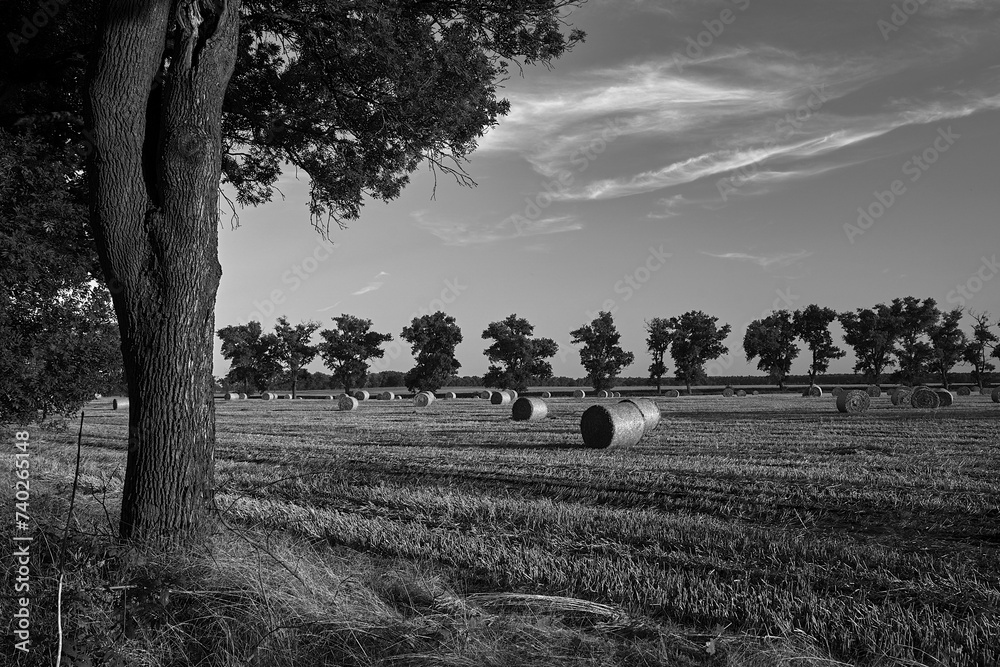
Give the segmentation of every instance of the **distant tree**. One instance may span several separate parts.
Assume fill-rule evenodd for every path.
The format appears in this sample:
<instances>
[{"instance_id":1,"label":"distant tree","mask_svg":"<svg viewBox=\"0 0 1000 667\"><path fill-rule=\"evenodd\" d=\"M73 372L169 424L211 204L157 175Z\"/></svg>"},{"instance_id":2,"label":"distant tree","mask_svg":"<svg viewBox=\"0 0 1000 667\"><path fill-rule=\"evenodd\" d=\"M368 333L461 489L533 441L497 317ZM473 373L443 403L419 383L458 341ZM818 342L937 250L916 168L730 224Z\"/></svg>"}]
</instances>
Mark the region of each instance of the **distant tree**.
<instances>
[{"instance_id":1,"label":"distant tree","mask_svg":"<svg viewBox=\"0 0 1000 667\"><path fill-rule=\"evenodd\" d=\"M895 349L895 345L900 333L898 317L893 313L890 307L883 304L877 304L873 309L858 308L855 312L841 313L838 318L845 332L844 337L845 342L854 349L857 361L854 366L854 371L862 374L869 383L880 384L883 371L896 363L892 358Z\"/></svg>"},{"instance_id":2,"label":"distant tree","mask_svg":"<svg viewBox=\"0 0 1000 667\"><path fill-rule=\"evenodd\" d=\"M957 308L941 315L940 319L929 328L928 335L931 345L933 358L929 366L939 374L944 388L949 389L948 374L954 366L962 361L964 351L968 345L968 339L960 327L963 312L962 308Z\"/></svg>"},{"instance_id":3,"label":"distant tree","mask_svg":"<svg viewBox=\"0 0 1000 667\"><path fill-rule=\"evenodd\" d=\"M811 355L811 362L809 366L809 372L810 384L815 384L817 375L826 373L832 360L840 359L845 356L846 352L833 344L833 340L829 328L830 324L837 319L837 312L831 308L821 307L815 304L811 304L804 309L795 311L793 318L796 333L805 344Z\"/></svg>"},{"instance_id":4,"label":"distant tree","mask_svg":"<svg viewBox=\"0 0 1000 667\"><path fill-rule=\"evenodd\" d=\"M922 300L909 296L901 299L893 299L890 310L897 321L899 332L894 352L897 361L898 369L893 375L894 379L902 384L911 385L919 384L922 376L932 370L934 355L932 345L928 338L931 327L942 317L934 299L930 298Z\"/></svg>"},{"instance_id":5,"label":"distant tree","mask_svg":"<svg viewBox=\"0 0 1000 667\"><path fill-rule=\"evenodd\" d=\"M634 362L634 354L623 350L619 345L620 335L615 326L610 312L601 311L592 322L571 332L571 340L573 344L583 344L580 353L581 363L588 374L588 379L595 390L605 390L614 387L616 379L621 370Z\"/></svg>"},{"instance_id":6,"label":"distant tree","mask_svg":"<svg viewBox=\"0 0 1000 667\"><path fill-rule=\"evenodd\" d=\"M275 334L263 333L261 324L255 321L251 321L245 325L231 325L218 330L217 334L222 342L222 356L231 362L230 369L224 379L231 385L237 385L247 388L252 387L259 392L265 391L277 382L282 372L282 364L279 358L279 339Z\"/></svg>"},{"instance_id":7,"label":"distant tree","mask_svg":"<svg viewBox=\"0 0 1000 667\"><path fill-rule=\"evenodd\" d=\"M753 321L748 327L743 340L743 346L748 362L758 357L758 369L766 372L778 385L780 389L784 389L784 382L794 360L799 355L799 350L795 343L797 336L791 312L784 310L778 310L764 318Z\"/></svg>"},{"instance_id":8,"label":"distant tree","mask_svg":"<svg viewBox=\"0 0 1000 667\"><path fill-rule=\"evenodd\" d=\"M332 318L336 328L319 331L323 341L318 346L318 350L326 366L333 371L334 376L348 394L354 389L365 387L370 359L383 358L382 344L393 340L392 335L371 331L372 321L347 314Z\"/></svg>"},{"instance_id":9,"label":"distant tree","mask_svg":"<svg viewBox=\"0 0 1000 667\"><path fill-rule=\"evenodd\" d=\"M404 375L404 384L410 391L435 391L446 384L462 366L455 358L455 348L464 340L454 317L437 310L437 312L412 319L411 324L402 330L401 337L411 344L411 349L417 364Z\"/></svg>"},{"instance_id":10,"label":"distant tree","mask_svg":"<svg viewBox=\"0 0 1000 667\"><path fill-rule=\"evenodd\" d=\"M66 188L66 180L74 178L76 166L59 160L47 160L45 142L31 135L11 135L0 129L0 423L26 423L55 414L72 414L95 394L120 385L123 369L119 333L108 291L95 278L101 274L92 241L86 227L86 191L82 188Z\"/></svg>"},{"instance_id":11,"label":"distant tree","mask_svg":"<svg viewBox=\"0 0 1000 667\"><path fill-rule=\"evenodd\" d=\"M668 372L663 360L672 340L673 333L669 326L669 321L664 318L654 318L646 323L647 338L646 340L647 348L651 355L653 361L649 367L650 378L656 381L657 394L661 393L662 377Z\"/></svg>"},{"instance_id":12,"label":"distant tree","mask_svg":"<svg viewBox=\"0 0 1000 667\"><path fill-rule=\"evenodd\" d=\"M671 356L675 365L675 377L686 385L688 395L691 395L691 386L706 379L704 365L709 361L729 352L728 347L723 344L731 331L731 326L727 324L717 327L718 318L710 316L701 311L690 311L678 317L671 318L668 322L673 334L671 345Z\"/></svg>"},{"instance_id":13,"label":"distant tree","mask_svg":"<svg viewBox=\"0 0 1000 667\"><path fill-rule=\"evenodd\" d=\"M995 365L987 360L991 357L996 357L1000 348L998 344L998 338L991 330L991 316L989 312L978 313L969 312L974 322L972 332L972 337L963 352L963 360L973 366L972 377L981 390L989 383L989 374L995 369Z\"/></svg>"},{"instance_id":14,"label":"distant tree","mask_svg":"<svg viewBox=\"0 0 1000 667\"><path fill-rule=\"evenodd\" d=\"M484 352L491 363L483 380L485 386L524 392L532 378L544 379L552 376L552 365L545 360L554 356L558 350L558 345L550 338L531 338L534 328L527 320L512 314L503 320L490 323L482 334L482 338L495 340Z\"/></svg>"},{"instance_id":15,"label":"distant tree","mask_svg":"<svg viewBox=\"0 0 1000 667\"><path fill-rule=\"evenodd\" d=\"M312 336L321 324L313 321L290 325L286 318L283 316L278 318L275 327L275 333L279 340L278 349L278 358L290 379L292 398L296 397L297 382L303 369L316 357L318 350L310 341Z\"/></svg>"}]
</instances>

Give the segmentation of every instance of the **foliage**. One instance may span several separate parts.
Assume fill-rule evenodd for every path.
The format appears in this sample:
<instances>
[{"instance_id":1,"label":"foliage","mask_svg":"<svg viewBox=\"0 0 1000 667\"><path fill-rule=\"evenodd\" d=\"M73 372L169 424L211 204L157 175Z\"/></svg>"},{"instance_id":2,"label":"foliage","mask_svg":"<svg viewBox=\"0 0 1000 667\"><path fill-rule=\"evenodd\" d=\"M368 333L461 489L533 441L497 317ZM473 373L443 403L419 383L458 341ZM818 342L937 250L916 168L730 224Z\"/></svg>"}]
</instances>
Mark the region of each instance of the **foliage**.
<instances>
[{"instance_id":1,"label":"foliage","mask_svg":"<svg viewBox=\"0 0 1000 667\"><path fill-rule=\"evenodd\" d=\"M846 352L833 344L833 340L829 328L830 324L838 318L835 310L810 303L805 309L794 311L794 325L796 333L806 345L811 355L811 361L809 366L810 384L815 384L817 375L826 373L832 360L840 359L845 356Z\"/></svg>"},{"instance_id":2,"label":"foliage","mask_svg":"<svg viewBox=\"0 0 1000 667\"><path fill-rule=\"evenodd\" d=\"M704 366L708 361L728 353L728 347L723 344L731 331L731 326L727 324L717 327L718 318L710 316L701 311L688 311L680 316L668 319L668 325L673 332L671 344L671 356L676 367L675 377L686 385L689 395L692 385L703 381L706 377Z\"/></svg>"},{"instance_id":3,"label":"foliage","mask_svg":"<svg viewBox=\"0 0 1000 667\"><path fill-rule=\"evenodd\" d=\"M455 322L455 318L440 311L412 319L412 323L401 331L401 338L411 343L411 349L416 359L416 365L405 374L403 380L406 387L412 391L435 391L446 384L462 365L455 358L455 349L463 339L460 329Z\"/></svg>"},{"instance_id":4,"label":"foliage","mask_svg":"<svg viewBox=\"0 0 1000 667\"><path fill-rule=\"evenodd\" d=\"M973 323L972 337L962 354L962 360L973 366L972 377L980 388L988 386L990 379L990 373L995 370L995 365L989 361L989 357L999 357L1000 346L997 335L991 331L991 316L989 312L978 313L972 312Z\"/></svg>"},{"instance_id":5,"label":"foliage","mask_svg":"<svg viewBox=\"0 0 1000 667\"><path fill-rule=\"evenodd\" d=\"M854 312L841 313L838 318L845 332L844 341L855 350L856 360L854 367L855 372L862 373L868 382L880 384L883 371L896 363L892 358L900 332L899 318L892 312L891 308L883 304L877 304L874 308L868 309L859 308Z\"/></svg>"},{"instance_id":6,"label":"foliage","mask_svg":"<svg viewBox=\"0 0 1000 667\"><path fill-rule=\"evenodd\" d=\"M224 380L234 385L254 388L259 392L263 392L272 386L280 377L283 369L280 350L281 342L276 334L263 333L261 324L255 320L243 325L231 325L218 330L217 335L222 342L221 355L232 363Z\"/></svg>"},{"instance_id":7,"label":"foliage","mask_svg":"<svg viewBox=\"0 0 1000 667\"><path fill-rule=\"evenodd\" d=\"M335 377L347 393L351 393L352 389L365 387L370 359L383 357L382 343L393 341L392 335L371 331L372 321L345 314L338 317L334 317L335 328L320 331L320 335L323 339L318 348L325 365L333 371Z\"/></svg>"},{"instance_id":8,"label":"foliage","mask_svg":"<svg viewBox=\"0 0 1000 667\"><path fill-rule=\"evenodd\" d=\"M312 335L319 328L320 323L312 321L291 326L283 315L276 320L275 333L278 339L277 357L290 379L292 395L296 396L297 383L302 369L310 363L316 356L318 352L317 348L310 343Z\"/></svg>"},{"instance_id":9,"label":"foliage","mask_svg":"<svg viewBox=\"0 0 1000 667\"><path fill-rule=\"evenodd\" d=\"M490 323L481 335L483 339L495 340L484 352L491 363L483 380L484 386L523 392L527 390L530 380L550 378L552 374L551 364L544 360L554 356L558 350L557 344L550 338L531 338L534 328L527 320L512 314L503 320Z\"/></svg>"},{"instance_id":10,"label":"foliage","mask_svg":"<svg viewBox=\"0 0 1000 667\"><path fill-rule=\"evenodd\" d=\"M753 321L748 327L743 340L743 346L748 362L759 357L758 369L767 372L780 388L784 388L784 382L794 360L800 354L795 342L797 336L792 314L786 310L779 310L764 318Z\"/></svg>"},{"instance_id":11,"label":"foliage","mask_svg":"<svg viewBox=\"0 0 1000 667\"><path fill-rule=\"evenodd\" d=\"M91 239L85 227L86 206L81 192L64 188L65 181L72 176L73 163L48 159L43 141L30 135L14 136L0 130L0 341L0 423L27 423L54 413L70 415L96 394L121 389L123 373L119 333L107 290L94 279L98 269Z\"/></svg>"},{"instance_id":12,"label":"foliage","mask_svg":"<svg viewBox=\"0 0 1000 667\"><path fill-rule=\"evenodd\" d=\"M892 301L891 312L898 322L898 340L894 352L899 369L892 375L894 380L903 384L912 386L920 383L921 377L929 371L934 360L934 350L928 338L931 329L942 316L933 298L921 300L908 296L901 299L897 298Z\"/></svg>"},{"instance_id":13,"label":"foliage","mask_svg":"<svg viewBox=\"0 0 1000 667\"><path fill-rule=\"evenodd\" d=\"M968 339L959 326L964 313L960 307L941 315L940 320L928 327L928 336L932 350L933 360L928 364L940 375L944 388L949 388L948 374L954 366L962 361L963 354L968 345Z\"/></svg>"},{"instance_id":14,"label":"foliage","mask_svg":"<svg viewBox=\"0 0 1000 667\"><path fill-rule=\"evenodd\" d=\"M658 393L661 389L662 377L667 373L667 368L663 362L664 356L672 342L673 334L667 319L663 318L654 318L646 323L647 338L646 340L647 348L651 355L652 362L649 368L650 378L655 380Z\"/></svg>"},{"instance_id":15,"label":"foliage","mask_svg":"<svg viewBox=\"0 0 1000 667\"><path fill-rule=\"evenodd\" d=\"M614 324L612 314L606 311L600 311L597 317L589 324L570 332L572 343L584 345L580 350L581 364L588 373L587 377L595 390L606 390L614 387L617 377L621 370L634 362L634 354L623 350L619 344L621 336Z\"/></svg>"}]
</instances>

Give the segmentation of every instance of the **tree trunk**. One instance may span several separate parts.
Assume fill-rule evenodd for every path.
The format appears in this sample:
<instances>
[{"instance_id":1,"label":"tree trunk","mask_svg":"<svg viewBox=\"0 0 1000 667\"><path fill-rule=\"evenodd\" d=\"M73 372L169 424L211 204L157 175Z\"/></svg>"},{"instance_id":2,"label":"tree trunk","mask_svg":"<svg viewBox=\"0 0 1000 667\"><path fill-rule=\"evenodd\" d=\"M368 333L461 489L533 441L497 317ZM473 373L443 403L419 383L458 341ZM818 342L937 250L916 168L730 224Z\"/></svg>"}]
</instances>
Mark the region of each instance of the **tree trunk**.
<instances>
[{"instance_id":1,"label":"tree trunk","mask_svg":"<svg viewBox=\"0 0 1000 667\"><path fill-rule=\"evenodd\" d=\"M213 486L215 423L212 365L215 302L221 271L218 259L218 193L221 171L221 103L235 62L239 0L219 0L216 8L202 0L107 0L101 18L97 57L91 71L86 112L95 145L88 166L91 188L91 225L119 322L129 397L129 444L120 525L120 538L160 544L197 540L206 534ZM173 49L166 53L167 35L176 29Z\"/></svg>"}]
</instances>

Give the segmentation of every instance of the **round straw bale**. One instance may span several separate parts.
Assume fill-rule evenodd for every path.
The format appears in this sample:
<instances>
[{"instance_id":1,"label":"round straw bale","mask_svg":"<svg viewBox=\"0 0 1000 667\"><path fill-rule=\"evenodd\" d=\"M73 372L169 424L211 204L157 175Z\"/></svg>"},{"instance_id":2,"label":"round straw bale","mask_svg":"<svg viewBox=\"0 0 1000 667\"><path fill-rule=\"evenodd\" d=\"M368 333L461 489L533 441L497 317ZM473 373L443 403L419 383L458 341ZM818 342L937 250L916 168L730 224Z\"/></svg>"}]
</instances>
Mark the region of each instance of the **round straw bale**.
<instances>
[{"instance_id":1,"label":"round straw bale","mask_svg":"<svg viewBox=\"0 0 1000 667\"><path fill-rule=\"evenodd\" d=\"M909 387L899 387L890 394L890 400L894 406L906 406L910 404L910 400L913 390Z\"/></svg>"},{"instance_id":2,"label":"round straw bale","mask_svg":"<svg viewBox=\"0 0 1000 667\"><path fill-rule=\"evenodd\" d=\"M491 405L506 405L511 403L511 399L510 394L506 391L495 391L491 392L490 399Z\"/></svg>"},{"instance_id":3,"label":"round straw bale","mask_svg":"<svg viewBox=\"0 0 1000 667\"><path fill-rule=\"evenodd\" d=\"M958 396L971 396L971 390L968 386L963 386L958 388L956 392Z\"/></svg>"},{"instance_id":4,"label":"round straw bale","mask_svg":"<svg viewBox=\"0 0 1000 667\"><path fill-rule=\"evenodd\" d=\"M675 389L670 389L666 391L664 395L668 398L678 398L680 395L679 391Z\"/></svg>"},{"instance_id":5,"label":"round straw bale","mask_svg":"<svg viewBox=\"0 0 1000 667\"><path fill-rule=\"evenodd\" d=\"M542 392L541 397L543 399L548 399L552 397L551 392L545 391L546 392Z\"/></svg>"},{"instance_id":6,"label":"round straw bale","mask_svg":"<svg viewBox=\"0 0 1000 667\"><path fill-rule=\"evenodd\" d=\"M821 387L817 385L810 385L807 390L807 395L810 397L823 397L823 391Z\"/></svg>"},{"instance_id":7,"label":"round straw bale","mask_svg":"<svg viewBox=\"0 0 1000 667\"><path fill-rule=\"evenodd\" d=\"M722 391L722 396L727 397L733 397L735 392L734 391L731 387L727 387Z\"/></svg>"},{"instance_id":8,"label":"round straw bale","mask_svg":"<svg viewBox=\"0 0 1000 667\"><path fill-rule=\"evenodd\" d=\"M990 388L986 387L987 388L983 388L979 389L980 395L988 396L992 396L991 395L992 390Z\"/></svg>"},{"instance_id":9,"label":"round straw bale","mask_svg":"<svg viewBox=\"0 0 1000 667\"><path fill-rule=\"evenodd\" d=\"M992 402L996 403L1000 403L1000 388L994 388L991 393L991 398Z\"/></svg>"},{"instance_id":10,"label":"round straw bale","mask_svg":"<svg viewBox=\"0 0 1000 667\"><path fill-rule=\"evenodd\" d=\"M390 391L384 391L378 395L379 400L389 401L394 400L394 393Z\"/></svg>"},{"instance_id":11,"label":"round straw bale","mask_svg":"<svg viewBox=\"0 0 1000 667\"><path fill-rule=\"evenodd\" d=\"M877 385L869 385L866 390L867 394L872 398L876 398L880 397L882 393L881 388Z\"/></svg>"},{"instance_id":12,"label":"round straw bale","mask_svg":"<svg viewBox=\"0 0 1000 667\"><path fill-rule=\"evenodd\" d=\"M239 400L241 396L237 393L233 392L228 392L225 396L225 400L230 401L235 400Z\"/></svg>"},{"instance_id":13,"label":"round straw bale","mask_svg":"<svg viewBox=\"0 0 1000 667\"><path fill-rule=\"evenodd\" d=\"M334 400L334 396L332 395L324 395L319 398L322 400Z\"/></svg>"},{"instance_id":14,"label":"round straw bale","mask_svg":"<svg viewBox=\"0 0 1000 667\"><path fill-rule=\"evenodd\" d=\"M454 392L448 392L444 394L444 398L447 399L456 399L457 397L456 393Z\"/></svg>"},{"instance_id":15,"label":"round straw bale","mask_svg":"<svg viewBox=\"0 0 1000 667\"><path fill-rule=\"evenodd\" d=\"M415 395L413 401L415 407L428 407L435 399L434 393L427 391L422 391Z\"/></svg>"},{"instance_id":16,"label":"round straw bale","mask_svg":"<svg viewBox=\"0 0 1000 667\"><path fill-rule=\"evenodd\" d=\"M127 408L129 407L129 398L124 398L120 399L116 398L112 402L112 409L115 410Z\"/></svg>"},{"instance_id":17,"label":"round straw bale","mask_svg":"<svg viewBox=\"0 0 1000 667\"><path fill-rule=\"evenodd\" d=\"M245 393L240 393L239 396L240 400L246 400L248 399L248 395Z\"/></svg>"},{"instance_id":18,"label":"round straw bale","mask_svg":"<svg viewBox=\"0 0 1000 667\"><path fill-rule=\"evenodd\" d=\"M606 398L610 397L610 395L608 391L604 390L601 390L597 392L597 397L600 398Z\"/></svg>"},{"instance_id":19,"label":"round straw bale","mask_svg":"<svg viewBox=\"0 0 1000 667\"><path fill-rule=\"evenodd\" d=\"M939 407L948 407L954 404L954 394L948 390L942 389L936 389L935 392L939 399Z\"/></svg>"},{"instance_id":20,"label":"round straw bale","mask_svg":"<svg viewBox=\"0 0 1000 667\"><path fill-rule=\"evenodd\" d=\"M584 412L581 418L580 428L585 446L591 448L623 447L636 445L641 439L646 431L644 416L638 405L627 400L614 404L593 405Z\"/></svg>"},{"instance_id":21,"label":"round straw bale","mask_svg":"<svg viewBox=\"0 0 1000 667\"><path fill-rule=\"evenodd\" d=\"M831 395L836 398L840 396L840 394L844 392L844 388L837 386L839 387L835 387L831 392Z\"/></svg>"},{"instance_id":22,"label":"round straw bale","mask_svg":"<svg viewBox=\"0 0 1000 667\"><path fill-rule=\"evenodd\" d=\"M837 398L836 404L839 411L843 413L854 414L859 414L865 412L870 406L870 396L866 391L858 390L845 390Z\"/></svg>"},{"instance_id":23,"label":"round straw bale","mask_svg":"<svg viewBox=\"0 0 1000 667\"><path fill-rule=\"evenodd\" d=\"M100 399L103 397L102 394L98 393L96 393L95 392L94 397L95 400Z\"/></svg>"},{"instance_id":24,"label":"round straw bale","mask_svg":"<svg viewBox=\"0 0 1000 667\"><path fill-rule=\"evenodd\" d=\"M512 409L512 419L516 421L532 421L545 418L547 414L547 404L540 398L519 397L513 404Z\"/></svg>"},{"instance_id":25,"label":"round straw bale","mask_svg":"<svg viewBox=\"0 0 1000 667\"><path fill-rule=\"evenodd\" d=\"M575 398L583 398L586 396L586 392L582 389L578 389L573 392L574 399Z\"/></svg>"},{"instance_id":26,"label":"round straw bale","mask_svg":"<svg viewBox=\"0 0 1000 667\"><path fill-rule=\"evenodd\" d=\"M344 395L341 396L338 402L339 411L352 411L358 408L360 402L355 397Z\"/></svg>"},{"instance_id":27,"label":"round straw bale","mask_svg":"<svg viewBox=\"0 0 1000 667\"><path fill-rule=\"evenodd\" d=\"M266 391L261 393L261 399L268 401L271 400L275 400L276 398L276 393Z\"/></svg>"},{"instance_id":28,"label":"round straw bale","mask_svg":"<svg viewBox=\"0 0 1000 667\"><path fill-rule=\"evenodd\" d=\"M621 392L617 391L615 392L613 392L613 397L616 398L621 398Z\"/></svg>"},{"instance_id":29,"label":"round straw bale","mask_svg":"<svg viewBox=\"0 0 1000 667\"><path fill-rule=\"evenodd\" d=\"M736 392L736 396L739 397L746 397L747 394L745 390L741 389Z\"/></svg>"},{"instance_id":30,"label":"round straw bale","mask_svg":"<svg viewBox=\"0 0 1000 667\"><path fill-rule=\"evenodd\" d=\"M479 395L478 395L480 399L487 399L487 400L491 398L492 392L488 390L486 390L479 392Z\"/></svg>"},{"instance_id":31,"label":"round straw bale","mask_svg":"<svg viewBox=\"0 0 1000 667\"><path fill-rule=\"evenodd\" d=\"M915 408L926 409L937 409L940 405L940 398L934 391L926 387L917 387L910 396L910 405Z\"/></svg>"},{"instance_id":32,"label":"round straw bale","mask_svg":"<svg viewBox=\"0 0 1000 667\"><path fill-rule=\"evenodd\" d=\"M402 395L395 395L394 401L395 400L402 400Z\"/></svg>"},{"instance_id":33,"label":"round straw bale","mask_svg":"<svg viewBox=\"0 0 1000 667\"><path fill-rule=\"evenodd\" d=\"M622 399L621 403L633 403L638 407L643 416L645 424L645 428L647 432L654 430L657 426L661 417L661 413L659 408L653 400L645 398L630 398Z\"/></svg>"},{"instance_id":34,"label":"round straw bale","mask_svg":"<svg viewBox=\"0 0 1000 667\"><path fill-rule=\"evenodd\" d=\"M368 391L364 390L358 390L353 393L353 397L360 401L364 401L369 399L370 395Z\"/></svg>"},{"instance_id":35,"label":"round straw bale","mask_svg":"<svg viewBox=\"0 0 1000 667\"><path fill-rule=\"evenodd\" d=\"M516 390L510 389L505 390L508 392L511 398L511 402L516 401L519 396L518 392Z\"/></svg>"},{"instance_id":36,"label":"round straw bale","mask_svg":"<svg viewBox=\"0 0 1000 667\"><path fill-rule=\"evenodd\" d=\"M752 395L757 396L755 395L759 395L759 390L753 390Z\"/></svg>"}]
</instances>

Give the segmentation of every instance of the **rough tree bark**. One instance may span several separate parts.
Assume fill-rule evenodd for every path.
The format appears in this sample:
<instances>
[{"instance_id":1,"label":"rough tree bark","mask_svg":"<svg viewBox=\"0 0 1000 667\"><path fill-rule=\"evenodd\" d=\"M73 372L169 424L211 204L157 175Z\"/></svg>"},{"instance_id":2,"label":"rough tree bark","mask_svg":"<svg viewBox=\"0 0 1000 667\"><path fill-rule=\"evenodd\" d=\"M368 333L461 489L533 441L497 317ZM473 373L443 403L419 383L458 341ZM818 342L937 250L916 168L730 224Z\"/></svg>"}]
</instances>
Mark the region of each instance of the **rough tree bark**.
<instances>
[{"instance_id":1,"label":"rough tree bark","mask_svg":"<svg viewBox=\"0 0 1000 667\"><path fill-rule=\"evenodd\" d=\"M236 58L239 0L106 0L101 18L98 48L91 70L86 112L94 144L88 167L91 189L91 223L119 322L130 401L129 444L120 528L121 539L160 543L178 543L202 537L208 529L208 509L212 495L215 440L212 365L215 302L221 271L217 253L222 101Z\"/></svg>"}]
</instances>

